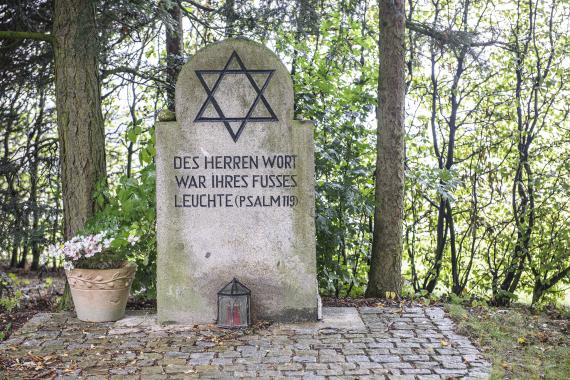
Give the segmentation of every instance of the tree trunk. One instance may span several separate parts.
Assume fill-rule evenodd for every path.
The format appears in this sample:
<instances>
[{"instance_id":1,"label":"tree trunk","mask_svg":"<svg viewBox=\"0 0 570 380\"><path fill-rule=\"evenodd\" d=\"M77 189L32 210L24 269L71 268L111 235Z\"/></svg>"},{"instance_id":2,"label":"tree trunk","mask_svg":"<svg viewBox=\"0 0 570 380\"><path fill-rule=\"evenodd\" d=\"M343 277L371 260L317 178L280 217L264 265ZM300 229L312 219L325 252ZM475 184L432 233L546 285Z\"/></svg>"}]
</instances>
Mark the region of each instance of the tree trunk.
<instances>
[{"instance_id":1,"label":"tree trunk","mask_svg":"<svg viewBox=\"0 0 570 380\"><path fill-rule=\"evenodd\" d=\"M24 269L26 267L27 261L27 257L29 249L29 236L27 232L26 232L26 235L24 239L24 243L22 248L22 252L20 260L18 264L18 268ZM26 221L26 231L27 231L28 227L27 225L28 223Z\"/></svg>"},{"instance_id":2,"label":"tree trunk","mask_svg":"<svg viewBox=\"0 0 570 380\"><path fill-rule=\"evenodd\" d=\"M94 195L98 183L106 179L104 124L101 110L98 71L98 45L94 3L90 0L54 0L54 21L53 28L56 83L56 105L59 137L64 223L64 238L69 239L78 233L89 217L94 214L96 206ZM72 309L69 285L66 284L60 307L64 309Z\"/></svg>"},{"instance_id":3,"label":"tree trunk","mask_svg":"<svg viewBox=\"0 0 570 380\"><path fill-rule=\"evenodd\" d=\"M166 26L166 59L167 67L166 71L168 87L167 90L167 101L168 109L173 112L175 111L175 86L180 67L183 62L183 40L182 17L179 5L175 3L168 11L173 20L173 24Z\"/></svg>"},{"instance_id":4,"label":"tree trunk","mask_svg":"<svg viewBox=\"0 0 570 380\"><path fill-rule=\"evenodd\" d=\"M39 269L40 252L38 240L40 231L38 231L39 227L40 212L37 197L38 184L39 178L38 173L38 169L40 157L40 145L44 120L45 96L45 90L41 89L38 107L38 115L35 124L35 128L33 142L33 149L30 162L30 192L29 201L32 217L32 227L30 235L30 240L32 257L31 270L35 271Z\"/></svg>"},{"instance_id":5,"label":"tree trunk","mask_svg":"<svg viewBox=\"0 0 570 380\"><path fill-rule=\"evenodd\" d=\"M20 97L20 89L18 89L10 104L10 107L8 111L10 118L3 126L5 130L3 138L3 156L0 161L0 165L4 167L3 173L7 186L7 201L9 205L9 209L13 213L14 217L12 228L13 242L11 249L11 253L10 268L15 268L18 263L18 254L20 242L20 233L19 229L20 219L20 212L21 208L18 204L18 195L15 184L18 168L14 165L9 165L11 152L10 151L10 143L13 124L15 123L16 108L16 99Z\"/></svg>"},{"instance_id":6,"label":"tree trunk","mask_svg":"<svg viewBox=\"0 0 570 380\"><path fill-rule=\"evenodd\" d=\"M379 69L378 102L377 155L375 179L375 206L373 242L368 287L365 295L371 297L386 297L388 292L400 293L402 284L401 271L403 211L404 191L404 145L405 55L404 43L405 25L404 0L380 0L380 24L379 47L380 62Z\"/></svg>"},{"instance_id":7,"label":"tree trunk","mask_svg":"<svg viewBox=\"0 0 570 380\"><path fill-rule=\"evenodd\" d=\"M11 253L10 268L14 268L17 266L18 260L18 255L19 241L17 237L14 237L13 242L12 248L11 249Z\"/></svg>"},{"instance_id":8,"label":"tree trunk","mask_svg":"<svg viewBox=\"0 0 570 380\"><path fill-rule=\"evenodd\" d=\"M234 31L234 24L237 19L237 15L235 11L235 0L225 0L224 10L225 22L226 23L225 28L225 37L231 37L235 34Z\"/></svg>"},{"instance_id":9,"label":"tree trunk","mask_svg":"<svg viewBox=\"0 0 570 380\"><path fill-rule=\"evenodd\" d=\"M64 238L68 239L74 236L84 225L87 219L94 214L96 204L93 196L98 182L106 180L104 123L101 110L97 60L98 48L94 3L89 0L56 0L54 10L54 23L53 28L56 83L56 103L59 139L64 213Z\"/></svg>"}]
</instances>

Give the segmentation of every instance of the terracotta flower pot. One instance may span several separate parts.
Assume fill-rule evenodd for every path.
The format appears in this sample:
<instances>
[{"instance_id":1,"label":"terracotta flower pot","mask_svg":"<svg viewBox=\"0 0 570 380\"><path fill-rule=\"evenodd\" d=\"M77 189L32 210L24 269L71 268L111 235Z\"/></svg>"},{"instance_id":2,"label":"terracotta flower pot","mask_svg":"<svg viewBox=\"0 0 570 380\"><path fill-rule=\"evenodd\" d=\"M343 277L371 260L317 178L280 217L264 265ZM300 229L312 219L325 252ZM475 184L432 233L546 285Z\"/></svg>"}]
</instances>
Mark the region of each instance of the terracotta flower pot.
<instances>
[{"instance_id":1,"label":"terracotta flower pot","mask_svg":"<svg viewBox=\"0 0 570 380\"><path fill-rule=\"evenodd\" d=\"M67 278L69 283L74 304L78 319L83 321L94 322L116 321L124 317L126 305L130 289L137 267L135 263L127 263L124 267L117 269L74 269L66 271Z\"/></svg>"}]
</instances>

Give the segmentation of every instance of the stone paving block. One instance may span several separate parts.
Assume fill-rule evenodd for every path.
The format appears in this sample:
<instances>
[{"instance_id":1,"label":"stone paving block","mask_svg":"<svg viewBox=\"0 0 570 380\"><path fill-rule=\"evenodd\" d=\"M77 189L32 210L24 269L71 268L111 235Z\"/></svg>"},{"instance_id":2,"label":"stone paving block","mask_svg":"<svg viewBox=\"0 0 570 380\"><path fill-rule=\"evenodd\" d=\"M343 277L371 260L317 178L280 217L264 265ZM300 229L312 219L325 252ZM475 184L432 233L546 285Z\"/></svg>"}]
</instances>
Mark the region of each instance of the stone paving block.
<instances>
[{"instance_id":1,"label":"stone paving block","mask_svg":"<svg viewBox=\"0 0 570 380\"><path fill-rule=\"evenodd\" d=\"M328 369L329 367L327 363L304 363L303 366L306 371L313 371L317 370Z\"/></svg>"},{"instance_id":2,"label":"stone paving block","mask_svg":"<svg viewBox=\"0 0 570 380\"><path fill-rule=\"evenodd\" d=\"M372 349L368 349L367 352L370 355L386 355L390 354L390 349L386 348L376 348Z\"/></svg>"},{"instance_id":3,"label":"stone paving block","mask_svg":"<svg viewBox=\"0 0 570 380\"><path fill-rule=\"evenodd\" d=\"M231 350L231 351L226 350L224 351L219 353L218 357L225 358L233 358L240 357L241 355L239 352Z\"/></svg>"},{"instance_id":4,"label":"stone paving block","mask_svg":"<svg viewBox=\"0 0 570 380\"><path fill-rule=\"evenodd\" d=\"M231 358L213 358L211 362L212 365L228 365L233 364L233 359Z\"/></svg>"},{"instance_id":5,"label":"stone paving block","mask_svg":"<svg viewBox=\"0 0 570 380\"><path fill-rule=\"evenodd\" d=\"M164 373L163 367L158 365L154 365L156 366L152 366L141 368L141 374L149 375L150 374L160 374Z\"/></svg>"},{"instance_id":6,"label":"stone paving block","mask_svg":"<svg viewBox=\"0 0 570 380\"><path fill-rule=\"evenodd\" d=\"M344 355L339 355L341 354L337 355L320 355L318 360L322 363L333 363L344 362L346 359Z\"/></svg>"},{"instance_id":7,"label":"stone paving block","mask_svg":"<svg viewBox=\"0 0 570 380\"><path fill-rule=\"evenodd\" d=\"M412 368L412 366L410 363L406 362L385 362L387 363L383 363L383 367L386 368L392 369L393 368L399 368L397 369L406 368Z\"/></svg>"},{"instance_id":8,"label":"stone paving block","mask_svg":"<svg viewBox=\"0 0 570 380\"><path fill-rule=\"evenodd\" d=\"M402 359L398 356L394 355L371 355L371 360L382 363L393 362L400 362L401 360Z\"/></svg>"},{"instance_id":9,"label":"stone paving block","mask_svg":"<svg viewBox=\"0 0 570 380\"><path fill-rule=\"evenodd\" d=\"M281 371L299 371L303 369L303 365L300 363L284 363L276 365L276 369L277 369Z\"/></svg>"},{"instance_id":10,"label":"stone paving block","mask_svg":"<svg viewBox=\"0 0 570 380\"><path fill-rule=\"evenodd\" d=\"M173 351L169 351L164 353L164 357L167 358L179 358L186 359L190 358L190 354L185 352Z\"/></svg>"},{"instance_id":11,"label":"stone paving block","mask_svg":"<svg viewBox=\"0 0 570 380\"><path fill-rule=\"evenodd\" d=\"M342 349L341 352L343 355L347 356L360 355L364 355L366 350L358 348L349 348L347 349Z\"/></svg>"},{"instance_id":12,"label":"stone paving block","mask_svg":"<svg viewBox=\"0 0 570 380\"><path fill-rule=\"evenodd\" d=\"M317 361L317 357L315 356L295 356L291 359L295 362L304 363L312 362L316 362Z\"/></svg>"},{"instance_id":13,"label":"stone paving block","mask_svg":"<svg viewBox=\"0 0 570 380\"><path fill-rule=\"evenodd\" d=\"M359 376L366 375L370 374L370 371L368 369L360 368L356 368L358 369L347 370L343 373L346 375L351 376Z\"/></svg>"},{"instance_id":14,"label":"stone paving block","mask_svg":"<svg viewBox=\"0 0 570 380\"><path fill-rule=\"evenodd\" d=\"M374 368L370 370L374 375L385 377L383 376L386 375L391 374L393 370L388 369L384 368Z\"/></svg>"},{"instance_id":15,"label":"stone paving block","mask_svg":"<svg viewBox=\"0 0 570 380\"><path fill-rule=\"evenodd\" d=\"M239 378L250 377L254 378L257 377L257 371L236 371L235 373L234 371L234 376Z\"/></svg>"},{"instance_id":16,"label":"stone paving block","mask_svg":"<svg viewBox=\"0 0 570 380\"><path fill-rule=\"evenodd\" d=\"M310 373L308 374L304 374L302 378L306 380L325 380L325 378L326 377L322 376L316 374Z\"/></svg>"},{"instance_id":17,"label":"stone paving block","mask_svg":"<svg viewBox=\"0 0 570 380\"><path fill-rule=\"evenodd\" d=\"M457 362L444 362L446 361L442 362L443 367L449 369L466 369L467 367L468 366L463 363Z\"/></svg>"},{"instance_id":18,"label":"stone paving block","mask_svg":"<svg viewBox=\"0 0 570 380\"><path fill-rule=\"evenodd\" d=\"M158 362L162 365L185 365L187 362L187 360L183 358L178 358L166 357ZM190 364L204 364L209 362L211 360L207 359L205 363L201 363L193 362Z\"/></svg>"},{"instance_id":19,"label":"stone paving block","mask_svg":"<svg viewBox=\"0 0 570 380\"><path fill-rule=\"evenodd\" d=\"M416 361L418 362L414 362L414 367L419 368L432 368L437 367L441 365L441 363L433 361Z\"/></svg>"},{"instance_id":20,"label":"stone paving block","mask_svg":"<svg viewBox=\"0 0 570 380\"><path fill-rule=\"evenodd\" d=\"M367 347L371 349L378 348L391 348L395 347L395 344L392 342L388 342L381 340L382 341L378 341L367 343Z\"/></svg>"},{"instance_id":21,"label":"stone paving block","mask_svg":"<svg viewBox=\"0 0 570 380\"><path fill-rule=\"evenodd\" d=\"M402 347L396 347L398 348L393 348L389 349L389 353L393 354L404 355L402 354L409 355L413 354L412 348Z\"/></svg>"},{"instance_id":22,"label":"stone paving block","mask_svg":"<svg viewBox=\"0 0 570 380\"><path fill-rule=\"evenodd\" d=\"M292 357L288 356L269 356L261 358L261 362L264 363L286 363L290 361Z\"/></svg>"},{"instance_id":23,"label":"stone paving block","mask_svg":"<svg viewBox=\"0 0 570 380\"><path fill-rule=\"evenodd\" d=\"M410 374L417 375L423 375L432 374L431 370L423 368L403 368L402 370L401 368L401 372L406 375L412 375ZM421 378L424 376L418 376Z\"/></svg>"},{"instance_id":24,"label":"stone paving block","mask_svg":"<svg viewBox=\"0 0 570 380\"><path fill-rule=\"evenodd\" d=\"M403 355L402 358L403 361L411 362L415 362L420 361L425 362L430 360L430 357L427 355L421 355L414 354L410 355Z\"/></svg>"},{"instance_id":25,"label":"stone paving block","mask_svg":"<svg viewBox=\"0 0 570 380\"><path fill-rule=\"evenodd\" d=\"M162 368L164 368L164 372L168 374L183 373L189 372L191 369L188 367L184 365L167 365Z\"/></svg>"},{"instance_id":26,"label":"stone paving block","mask_svg":"<svg viewBox=\"0 0 570 380\"><path fill-rule=\"evenodd\" d=\"M466 370L454 369L434 368L434 372L438 374L444 375L450 377L456 377L465 375L469 372Z\"/></svg>"},{"instance_id":27,"label":"stone paving block","mask_svg":"<svg viewBox=\"0 0 570 380\"><path fill-rule=\"evenodd\" d=\"M345 371L341 370L325 369L322 370L317 370L317 375L324 376L334 376L334 377L343 375Z\"/></svg>"},{"instance_id":28,"label":"stone paving block","mask_svg":"<svg viewBox=\"0 0 570 380\"><path fill-rule=\"evenodd\" d=\"M469 373L464 379L488 379L489 377L489 371L479 372L470 370Z\"/></svg>"},{"instance_id":29,"label":"stone paving block","mask_svg":"<svg viewBox=\"0 0 570 380\"><path fill-rule=\"evenodd\" d=\"M432 358L437 361L442 363L445 362L459 362L459 363L463 362L463 360L462 356L458 355L431 355Z\"/></svg>"},{"instance_id":30,"label":"stone paving block","mask_svg":"<svg viewBox=\"0 0 570 380\"><path fill-rule=\"evenodd\" d=\"M357 363L358 368L369 369L383 368L383 367L382 363L374 362L361 362Z\"/></svg>"},{"instance_id":31,"label":"stone paving block","mask_svg":"<svg viewBox=\"0 0 570 380\"><path fill-rule=\"evenodd\" d=\"M125 367L123 368L115 368L109 369L109 374L114 375L128 375L133 374L138 371L136 367Z\"/></svg>"},{"instance_id":32,"label":"stone paving block","mask_svg":"<svg viewBox=\"0 0 570 380\"><path fill-rule=\"evenodd\" d=\"M354 363L328 363L330 369L331 369L348 370L357 368L357 365Z\"/></svg>"},{"instance_id":33,"label":"stone paving block","mask_svg":"<svg viewBox=\"0 0 570 380\"><path fill-rule=\"evenodd\" d=\"M109 378L109 379L114 380L137 380L141 377L137 375L111 375ZM73 380L77 379L77 377L69 377L65 376L61 379L68 380L74 379Z\"/></svg>"}]
</instances>

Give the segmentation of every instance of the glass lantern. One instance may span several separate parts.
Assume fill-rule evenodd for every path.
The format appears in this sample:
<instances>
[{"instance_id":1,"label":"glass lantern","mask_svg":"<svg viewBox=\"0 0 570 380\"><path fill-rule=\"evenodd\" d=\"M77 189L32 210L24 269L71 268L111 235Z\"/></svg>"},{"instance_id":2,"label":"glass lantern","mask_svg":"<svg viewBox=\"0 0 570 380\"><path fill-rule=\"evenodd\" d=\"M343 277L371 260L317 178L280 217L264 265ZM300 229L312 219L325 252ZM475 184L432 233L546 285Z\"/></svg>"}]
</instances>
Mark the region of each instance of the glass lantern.
<instances>
[{"instance_id":1,"label":"glass lantern","mask_svg":"<svg viewBox=\"0 0 570 380\"><path fill-rule=\"evenodd\" d=\"M251 291L237 280L235 277L234 279L222 288L218 293L218 309L217 326L224 328L244 328L250 326L250 303Z\"/></svg>"}]
</instances>

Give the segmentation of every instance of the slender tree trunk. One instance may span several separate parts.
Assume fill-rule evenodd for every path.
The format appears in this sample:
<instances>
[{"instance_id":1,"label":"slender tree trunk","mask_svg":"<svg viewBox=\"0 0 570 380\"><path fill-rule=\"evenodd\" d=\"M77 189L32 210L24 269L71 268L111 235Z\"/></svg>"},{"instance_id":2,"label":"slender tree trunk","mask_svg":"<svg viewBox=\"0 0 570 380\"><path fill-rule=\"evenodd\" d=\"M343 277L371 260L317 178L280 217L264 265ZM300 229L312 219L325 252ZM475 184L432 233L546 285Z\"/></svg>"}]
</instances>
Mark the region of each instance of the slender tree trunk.
<instances>
[{"instance_id":1,"label":"slender tree trunk","mask_svg":"<svg viewBox=\"0 0 570 380\"><path fill-rule=\"evenodd\" d=\"M10 268L15 268L17 265L18 261L18 257L19 239L16 237L14 237L11 252Z\"/></svg>"},{"instance_id":2,"label":"slender tree trunk","mask_svg":"<svg viewBox=\"0 0 570 380\"><path fill-rule=\"evenodd\" d=\"M379 48L380 61L379 70L378 103L377 160L375 178L375 193L376 197L372 253L368 287L366 292L367 296L386 297L388 292L400 293L402 284L401 270L404 187L404 142L405 58L404 40L405 32L405 12L404 0L380 0L380 25Z\"/></svg>"},{"instance_id":3,"label":"slender tree trunk","mask_svg":"<svg viewBox=\"0 0 570 380\"><path fill-rule=\"evenodd\" d=\"M530 210L529 195L530 188L526 188L524 184L525 170L525 164L529 158L530 136L528 128L530 121L525 120L525 108L523 96L525 72L525 60L527 56L532 33L532 21L529 23L528 38L522 45L518 42L520 22L517 19L514 49L515 58L517 63L515 70L516 81L515 86L515 96L517 120L517 129L516 133L517 145L517 167L511 190L511 205L516 227L517 239L511 257L511 261L506 268L504 278L497 292L493 294L492 304L500 306L505 306L511 303L514 293L517 289L519 280L525 267L530 240L530 234L532 230L532 224L530 217L534 210ZM526 114L527 119L531 116Z\"/></svg>"},{"instance_id":4,"label":"slender tree trunk","mask_svg":"<svg viewBox=\"0 0 570 380\"><path fill-rule=\"evenodd\" d=\"M22 269L26 267L28 251L29 251L29 236L27 232L28 228L27 215L25 221L26 227L26 234L24 239L24 243L22 249L20 260L18 264L18 268L22 268Z\"/></svg>"},{"instance_id":5,"label":"slender tree trunk","mask_svg":"<svg viewBox=\"0 0 570 380\"><path fill-rule=\"evenodd\" d=\"M8 170L4 170L4 174L7 185L7 201L14 216L14 219L12 227L12 235L13 235L11 251L10 268L16 267L18 263L18 253L20 242L20 234L19 230L20 218L20 211L21 209L18 204L18 194L15 187L15 182L17 175L17 168L13 165L7 165L10 161L10 138L15 120L15 115L17 115L16 106L16 100L20 95L20 89L18 89L10 104L9 114L11 119L3 126L5 130L3 138L3 156L0 162L1 165L7 168L12 168Z\"/></svg>"},{"instance_id":6,"label":"slender tree trunk","mask_svg":"<svg viewBox=\"0 0 570 380\"><path fill-rule=\"evenodd\" d=\"M97 59L98 55L98 44L94 2L90 0L54 0L54 21L53 28L56 83L56 103L60 149L60 155L64 224L64 238L68 239L74 236L84 225L88 218L94 214L96 206L94 194L98 183L106 180L104 124L101 109ZM67 283L60 307L67 309L72 307L69 287Z\"/></svg>"},{"instance_id":7,"label":"slender tree trunk","mask_svg":"<svg viewBox=\"0 0 570 380\"><path fill-rule=\"evenodd\" d=\"M45 95L45 90L41 89L40 98L38 106L38 116L35 123L35 133L33 141L33 145L32 158L30 162L30 190L29 203L31 208L32 222L32 227L30 236L30 240L32 257L31 270L35 271L39 269L39 265L40 253L38 241L39 231L38 232L40 213L39 206L37 200L37 193L39 177L38 178L39 155L40 144L44 119Z\"/></svg>"},{"instance_id":8,"label":"slender tree trunk","mask_svg":"<svg viewBox=\"0 0 570 380\"><path fill-rule=\"evenodd\" d=\"M11 176L8 184L9 192L11 196L11 204L14 211L14 216L13 233L14 235L12 252L11 263L10 267L13 268L19 266L18 253L21 252L20 250L24 235L23 231L23 227L25 215L22 211L22 206L18 204L19 201L17 192L14 184L16 173L12 173L14 174Z\"/></svg>"},{"instance_id":9,"label":"slender tree trunk","mask_svg":"<svg viewBox=\"0 0 570 380\"><path fill-rule=\"evenodd\" d=\"M52 201L55 202L55 215L53 221L51 235L51 242L56 242L58 232L60 232L60 222L59 224L60 211L57 194ZM54 272L57 270L57 262L55 256L52 261L52 268ZM56 194L60 193L59 181L55 181L56 190Z\"/></svg>"},{"instance_id":10,"label":"slender tree trunk","mask_svg":"<svg viewBox=\"0 0 570 380\"><path fill-rule=\"evenodd\" d=\"M226 0L224 7L224 14L226 23L225 30L225 36L230 37L234 35L234 24L237 19L237 15L235 11L235 0Z\"/></svg>"},{"instance_id":11,"label":"slender tree trunk","mask_svg":"<svg viewBox=\"0 0 570 380\"><path fill-rule=\"evenodd\" d=\"M174 4L168 11L173 20L173 24L166 26L166 57L167 69L166 69L168 88L167 89L167 101L168 109L173 112L175 111L175 86L180 67L183 62L183 38L182 17L181 10L178 4Z\"/></svg>"}]
</instances>

